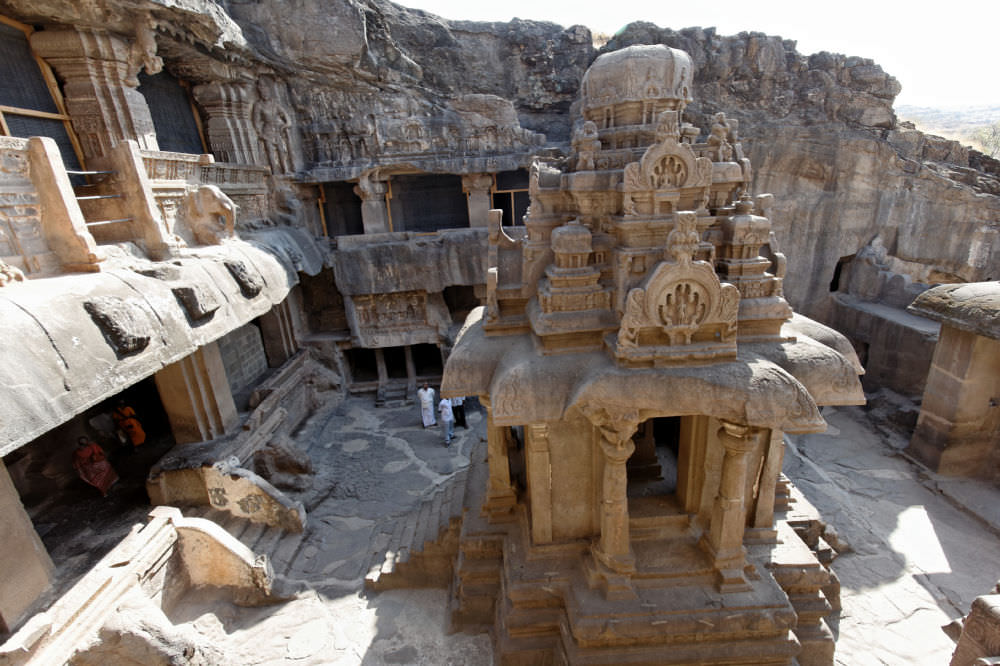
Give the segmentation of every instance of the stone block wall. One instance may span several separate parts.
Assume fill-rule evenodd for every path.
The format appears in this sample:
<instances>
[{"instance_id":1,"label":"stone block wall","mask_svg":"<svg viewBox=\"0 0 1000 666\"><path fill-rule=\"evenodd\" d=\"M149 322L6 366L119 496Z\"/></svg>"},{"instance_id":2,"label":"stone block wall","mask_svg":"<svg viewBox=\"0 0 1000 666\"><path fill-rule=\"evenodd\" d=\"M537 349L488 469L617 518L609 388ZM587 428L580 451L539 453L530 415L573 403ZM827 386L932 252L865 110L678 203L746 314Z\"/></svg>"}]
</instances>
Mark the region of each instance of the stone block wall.
<instances>
[{"instance_id":1,"label":"stone block wall","mask_svg":"<svg viewBox=\"0 0 1000 666\"><path fill-rule=\"evenodd\" d=\"M260 331L254 324L248 324L238 328L221 338L218 342L230 388L235 397L250 389L254 384L267 370L268 366Z\"/></svg>"}]
</instances>

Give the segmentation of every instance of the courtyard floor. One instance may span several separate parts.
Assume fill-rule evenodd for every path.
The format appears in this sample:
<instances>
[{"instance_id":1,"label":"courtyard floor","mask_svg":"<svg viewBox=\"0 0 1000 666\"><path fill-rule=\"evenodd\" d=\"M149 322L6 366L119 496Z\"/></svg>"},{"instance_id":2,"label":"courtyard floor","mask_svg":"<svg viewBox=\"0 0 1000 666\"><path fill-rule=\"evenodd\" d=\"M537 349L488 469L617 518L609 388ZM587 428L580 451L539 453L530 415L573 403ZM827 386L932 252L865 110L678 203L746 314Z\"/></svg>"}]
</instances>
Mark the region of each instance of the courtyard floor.
<instances>
[{"instance_id":1,"label":"courtyard floor","mask_svg":"<svg viewBox=\"0 0 1000 666\"><path fill-rule=\"evenodd\" d=\"M372 396L358 396L315 414L297 435L296 444L308 453L316 469L310 487L291 495L305 504L309 519L305 533L290 540L280 569L286 577L306 581L311 589L289 602L262 608L239 608L209 593L191 593L169 616L177 625L219 646L228 664L489 664L494 663L488 635L448 634L448 591L444 589L365 591L364 580L380 542L399 520L412 520L417 507L469 465L470 455L484 456L485 418L480 409L469 409L469 429L458 428L452 445L445 448L439 428L422 429L416 406L374 408ZM937 478L900 453L906 442L891 433L877 432L861 408L825 408L824 415L831 427L825 434L791 437L784 471L847 545L831 566L841 580L843 610L832 617L831 627L838 638L835 663L850 666L948 663L954 644L940 628L968 611L974 597L990 592L1000 575L1000 488L983 483Z\"/></svg>"}]
</instances>

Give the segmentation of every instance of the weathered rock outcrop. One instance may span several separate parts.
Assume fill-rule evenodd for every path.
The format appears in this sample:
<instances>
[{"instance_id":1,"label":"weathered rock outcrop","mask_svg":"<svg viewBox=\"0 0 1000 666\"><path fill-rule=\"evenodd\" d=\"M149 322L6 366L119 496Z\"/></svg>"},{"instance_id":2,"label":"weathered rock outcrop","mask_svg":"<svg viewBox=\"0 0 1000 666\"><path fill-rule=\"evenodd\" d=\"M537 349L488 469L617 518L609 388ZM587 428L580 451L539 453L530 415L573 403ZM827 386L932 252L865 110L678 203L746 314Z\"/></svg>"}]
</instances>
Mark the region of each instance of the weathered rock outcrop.
<instances>
[{"instance_id":1,"label":"weathered rock outcrop","mask_svg":"<svg viewBox=\"0 0 1000 666\"><path fill-rule=\"evenodd\" d=\"M0 10L42 27L54 21L131 33L138 20L149 14L156 26L158 48L168 70L192 83L198 103L217 104L223 99L255 100L254 82L263 78L276 84L274 100L288 108L292 131L293 169L305 181L354 180L375 167L470 173L523 167L542 142L565 145L572 131L569 107L577 97L582 73L597 55L588 28L518 20L503 24L452 21L378 0L232 2L221 0L100 0L83 4L59 0L0 0ZM754 191L773 191L778 202L771 214L777 239L791 259L785 290L793 307L821 319L829 309L829 289L839 259L850 258L879 235L896 270L924 283L993 279L1000 260L1000 163L953 142L926 135L897 120L891 106L901 84L869 59L826 53L800 55L793 41L755 32L723 37L710 28L669 29L635 22L616 35L601 52L639 43L661 43L690 52L695 68L695 99L684 117L707 133L712 113L722 110L739 123L740 138L755 167Z\"/></svg>"}]
</instances>

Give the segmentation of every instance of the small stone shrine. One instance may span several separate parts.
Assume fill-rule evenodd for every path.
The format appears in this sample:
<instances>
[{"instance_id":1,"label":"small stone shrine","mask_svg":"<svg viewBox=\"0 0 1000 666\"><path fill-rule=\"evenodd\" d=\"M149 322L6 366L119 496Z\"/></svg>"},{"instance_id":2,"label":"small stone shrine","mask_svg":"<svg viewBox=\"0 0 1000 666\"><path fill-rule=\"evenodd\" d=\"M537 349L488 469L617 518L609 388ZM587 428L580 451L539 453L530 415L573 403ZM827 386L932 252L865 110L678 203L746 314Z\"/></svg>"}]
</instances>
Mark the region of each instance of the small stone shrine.
<instances>
[{"instance_id":1,"label":"small stone shrine","mask_svg":"<svg viewBox=\"0 0 1000 666\"><path fill-rule=\"evenodd\" d=\"M782 293L785 259L776 249L766 214L771 195L750 196L751 169L739 142L737 123L718 113L704 132L682 121L691 98L693 63L687 53L659 45L631 47L600 56L584 76L573 152L563 170L536 162L531 171L531 202L523 227L505 228L494 215L489 232L486 305L471 313L445 367L442 395L477 395L487 410L489 479L481 512L467 511L455 576L453 616L460 625L494 624L499 663L650 664L833 664L833 637L825 623L831 576L776 510L775 497L788 487L780 477L784 434L824 431L819 405L863 404L857 358L843 336L793 313Z\"/></svg>"}]
</instances>

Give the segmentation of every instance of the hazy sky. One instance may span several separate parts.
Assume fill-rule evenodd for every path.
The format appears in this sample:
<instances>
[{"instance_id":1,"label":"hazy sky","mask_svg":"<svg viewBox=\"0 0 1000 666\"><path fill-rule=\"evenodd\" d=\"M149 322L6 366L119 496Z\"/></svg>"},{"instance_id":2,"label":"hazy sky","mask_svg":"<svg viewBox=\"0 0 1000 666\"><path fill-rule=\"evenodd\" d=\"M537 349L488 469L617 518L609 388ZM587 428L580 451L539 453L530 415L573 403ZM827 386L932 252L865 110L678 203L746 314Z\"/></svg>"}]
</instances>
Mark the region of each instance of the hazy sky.
<instances>
[{"instance_id":1,"label":"hazy sky","mask_svg":"<svg viewBox=\"0 0 1000 666\"><path fill-rule=\"evenodd\" d=\"M507 21L514 17L559 23L564 26L583 24L595 31L612 34L631 21L642 20L675 29L693 26L716 27L719 34L727 35L745 31L758 31L796 41L799 53L809 54L823 50L870 58L899 80L903 88L895 103L942 107L1000 106L1000 2L996 0L954 0L938 3L901 2L878 0L840 0L836 2L704 0L691 0L687 2L582 0L397 0L398 4L424 9L448 19Z\"/></svg>"}]
</instances>

